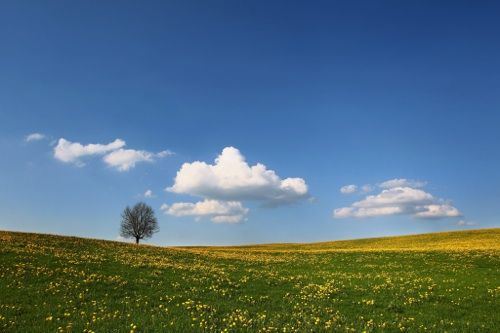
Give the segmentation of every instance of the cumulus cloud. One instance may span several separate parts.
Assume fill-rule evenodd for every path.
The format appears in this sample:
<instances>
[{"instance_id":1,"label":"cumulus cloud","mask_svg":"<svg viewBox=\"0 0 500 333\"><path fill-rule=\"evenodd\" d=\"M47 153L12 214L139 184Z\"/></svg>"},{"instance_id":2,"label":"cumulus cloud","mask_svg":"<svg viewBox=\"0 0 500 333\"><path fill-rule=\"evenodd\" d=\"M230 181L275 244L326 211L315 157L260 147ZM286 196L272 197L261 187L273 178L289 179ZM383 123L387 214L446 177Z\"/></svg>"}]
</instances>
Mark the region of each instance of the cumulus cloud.
<instances>
[{"instance_id":1,"label":"cumulus cloud","mask_svg":"<svg viewBox=\"0 0 500 333\"><path fill-rule=\"evenodd\" d=\"M81 164L80 158L85 156L96 155L102 155L109 152L119 149L125 145L125 140L117 139L110 143L106 144L91 144L83 145L78 142L72 142L67 140L61 137L54 149L54 157L59 160L66 163L72 163Z\"/></svg>"},{"instance_id":2,"label":"cumulus cloud","mask_svg":"<svg viewBox=\"0 0 500 333\"><path fill-rule=\"evenodd\" d=\"M153 193L152 190L149 189L145 191L144 196L146 198L151 198L153 197Z\"/></svg>"},{"instance_id":3,"label":"cumulus cloud","mask_svg":"<svg viewBox=\"0 0 500 333\"><path fill-rule=\"evenodd\" d=\"M379 184L379 187L388 189L398 187L405 187L420 188L425 186L427 182L413 180L409 180L404 178L396 178L394 179L388 180Z\"/></svg>"},{"instance_id":4,"label":"cumulus cloud","mask_svg":"<svg viewBox=\"0 0 500 333\"><path fill-rule=\"evenodd\" d=\"M47 137L43 134L39 133L31 133L25 137L25 142L30 142L42 140L46 138Z\"/></svg>"},{"instance_id":5,"label":"cumulus cloud","mask_svg":"<svg viewBox=\"0 0 500 333\"><path fill-rule=\"evenodd\" d=\"M210 164L200 161L189 163L184 163L175 178L173 185L165 190L175 193L191 195L211 199L229 201L253 200L272 205L294 202L308 197L308 187L303 178L290 178L282 179L272 170L267 169L265 165L258 163L250 167L239 150L233 147L226 147L216 159L214 164Z\"/></svg>"},{"instance_id":6,"label":"cumulus cloud","mask_svg":"<svg viewBox=\"0 0 500 333\"><path fill-rule=\"evenodd\" d=\"M204 198L196 203L183 202L175 203L170 206L165 205L161 208L166 214L177 216L209 217L214 223L237 223L244 220L249 210L243 206L242 201L255 201L267 206L273 207L278 205L290 203L309 198L307 183L303 179L294 177L282 179L273 170L269 170L266 166L260 163L250 166L238 149L226 146L212 164L200 161L189 163L184 163L176 175L173 185L165 190L174 193Z\"/></svg>"},{"instance_id":7,"label":"cumulus cloud","mask_svg":"<svg viewBox=\"0 0 500 333\"><path fill-rule=\"evenodd\" d=\"M443 203L442 200L436 198L431 194L421 189L406 186L392 187L387 184L387 188L382 190L378 195L370 195L362 200L354 202L351 206L339 208L334 210L333 215L336 218L350 218L348 217L361 218L403 214L412 216L416 218L428 219L432 219L461 216L460 210L447 203ZM419 187L420 184L413 183Z\"/></svg>"},{"instance_id":8,"label":"cumulus cloud","mask_svg":"<svg viewBox=\"0 0 500 333\"><path fill-rule=\"evenodd\" d=\"M340 192L343 194L351 194L356 192L358 188L356 185L354 185L350 184L352 185L347 185L343 186L340 188Z\"/></svg>"},{"instance_id":9,"label":"cumulus cloud","mask_svg":"<svg viewBox=\"0 0 500 333\"><path fill-rule=\"evenodd\" d=\"M104 155L103 160L107 165L121 171L127 171L134 167L138 162L153 162L156 158L160 158L172 155L171 151L166 150L158 153L154 153L143 150L124 149L126 142L120 139L117 139L107 144L90 144L84 145L78 142L72 142L60 137L54 149L54 157L59 160L66 163L72 163L79 166L83 166L82 158L86 156L100 155Z\"/></svg>"},{"instance_id":10,"label":"cumulus cloud","mask_svg":"<svg viewBox=\"0 0 500 333\"><path fill-rule=\"evenodd\" d=\"M175 203L171 205L163 204L160 209L166 214L176 216L209 217L214 223L239 223L244 219L249 210L243 206L241 202L235 201L223 201L206 199L195 203L183 202Z\"/></svg>"}]
</instances>

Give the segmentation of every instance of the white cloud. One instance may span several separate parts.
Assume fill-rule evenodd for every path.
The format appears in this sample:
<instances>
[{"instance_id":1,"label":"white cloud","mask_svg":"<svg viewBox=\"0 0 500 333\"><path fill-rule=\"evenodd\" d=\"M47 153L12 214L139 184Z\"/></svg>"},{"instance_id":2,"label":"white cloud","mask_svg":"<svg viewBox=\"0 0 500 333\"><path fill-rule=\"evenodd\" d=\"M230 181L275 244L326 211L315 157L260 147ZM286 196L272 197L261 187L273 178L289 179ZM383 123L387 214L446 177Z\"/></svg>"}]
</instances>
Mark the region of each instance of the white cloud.
<instances>
[{"instance_id":1,"label":"white cloud","mask_svg":"<svg viewBox=\"0 0 500 333\"><path fill-rule=\"evenodd\" d=\"M351 184L343 186L340 188L340 192L343 194L352 194L357 192L361 194L362 193L366 193L370 192L374 190L374 188L372 185L368 184L366 184L360 187L354 184Z\"/></svg>"},{"instance_id":2,"label":"white cloud","mask_svg":"<svg viewBox=\"0 0 500 333\"><path fill-rule=\"evenodd\" d=\"M171 205L163 204L160 209L166 214L176 216L183 216L206 217L210 218L212 222L221 223L237 223L242 221L245 217L249 210L243 206L241 202L235 201L222 201L205 199L205 200L194 203L184 202L175 203Z\"/></svg>"},{"instance_id":3,"label":"white cloud","mask_svg":"<svg viewBox=\"0 0 500 333\"><path fill-rule=\"evenodd\" d=\"M122 147L125 146L125 141L118 139L108 144L92 144L82 145L81 143L69 141L63 138L60 138L54 150L54 157L59 160L63 162L69 163L82 164L80 158L84 156L95 155L102 155L111 151L113 151Z\"/></svg>"},{"instance_id":4,"label":"white cloud","mask_svg":"<svg viewBox=\"0 0 500 333\"><path fill-rule=\"evenodd\" d=\"M187 194L204 198L227 201L253 200L262 202L271 205L293 202L308 197L308 188L303 178L290 178L282 179L272 170L268 170L265 165L258 163L250 167L239 150L233 147L226 147L216 159L213 165L200 161L189 163L184 163L175 178L173 186L166 189L171 192L181 194Z\"/></svg>"},{"instance_id":5,"label":"white cloud","mask_svg":"<svg viewBox=\"0 0 500 333\"><path fill-rule=\"evenodd\" d=\"M381 207L390 206L395 204L399 205L410 204L422 204L431 203L433 199L432 195L419 189L415 189L408 187L398 187L384 190L379 194L377 195L369 195L364 199L360 201L353 203L352 206L360 208Z\"/></svg>"},{"instance_id":6,"label":"white cloud","mask_svg":"<svg viewBox=\"0 0 500 333\"><path fill-rule=\"evenodd\" d=\"M457 225L460 226L474 226L478 225L478 223L471 221L461 220L457 222Z\"/></svg>"},{"instance_id":7,"label":"white cloud","mask_svg":"<svg viewBox=\"0 0 500 333\"><path fill-rule=\"evenodd\" d=\"M72 163L81 166L85 164L81 161L81 157L96 155L104 155L103 160L107 165L121 171L127 171L134 167L138 162L153 162L155 159L173 155L173 152L166 150L158 153L154 153L143 150L126 149L122 148L127 144L123 140L117 139L110 143L106 144L91 144L83 145L78 142L72 142L60 137L54 149L54 157L59 160L66 163Z\"/></svg>"},{"instance_id":8,"label":"white cloud","mask_svg":"<svg viewBox=\"0 0 500 333\"><path fill-rule=\"evenodd\" d=\"M145 191L144 196L146 198L151 198L153 197L153 193L152 190L149 189Z\"/></svg>"},{"instance_id":9,"label":"white cloud","mask_svg":"<svg viewBox=\"0 0 500 333\"><path fill-rule=\"evenodd\" d=\"M245 217L245 215L241 215L235 214L237 215L223 215L215 216L212 218L211 219L212 222L217 223L238 223L242 221Z\"/></svg>"},{"instance_id":10,"label":"white cloud","mask_svg":"<svg viewBox=\"0 0 500 333\"><path fill-rule=\"evenodd\" d=\"M356 192L358 188L356 185L350 184L352 185L347 185L343 186L340 188L340 192L343 194L351 194Z\"/></svg>"},{"instance_id":11,"label":"white cloud","mask_svg":"<svg viewBox=\"0 0 500 333\"><path fill-rule=\"evenodd\" d=\"M169 150L166 150L162 151L158 153L156 153L156 157L161 158L170 156L175 155L175 153Z\"/></svg>"},{"instance_id":12,"label":"white cloud","mask_svg":"<svg viewBox=\"0 0 500 333\"><path fill-rule=\"evenodd\" d=\"M309 198L307 185L303 178L281 178L272 170L267 169L265 165L260 163L250 166L237 148L227 146L215 160L214 164L198 161L190 163L184 163L176 175L173 185L165 189L173 193L190 195L203 198L203 200L196 203L181 202L162 206L162 210L168 214L175 216L194 216L198 218L208 216L214 223L236 223L244 220L249 210L242 205L242 201L248 200L259 202L267 206L275 206Z\"/></svg>"},{"instance_id":13,"label":"white cloud","mask_svg":"<svg viewBox=\"0 0 500 333\"><path fill-rule=\"evenodd\" d=\"M334 218L341 218L354 217L358 218L369 217L391 215L400 214L404 211L402 207L394 206L388 206L386 207L363 207L359 208L351 207L346 207L335 209L334 214Z\"/></svg>"},{"instance_id":14,"label":"white cloud","mask_svg":"<svg viewBox=\"0 0 500 333\"><path fill-rule=\"evenodd\" d=\"M455 217L462 216L458 209L450 205L446 204L433 204L422 207L422 211L417 212L414 217L421 218L436 218L451 217Z\"/></svg>"},{"instance_id":15,"label":"white cloud","mask_svg":"<svg viewBox=\"0 0 500 333\"><path fill-rule=\"evenodd\" d=\"M43 134L39 133L31 133L25 137L25 142L27 142L38 141L46 138L47 137Z\"/></svg>"},{"instance_id":16,"label":"white cloud","mask_svg":"<svg viewBox=\"0 0 500 333\"><path fill-rule=\"evenodd\" d=\"M135 167L136 163L143 162L153 162L155 158L167 156L162 153L157 153L157 154L142 150L126 149L121 148L110 153L104 156L103 161L109 166L115 168L119 171L127 171L134 167Z\"/></svg>"},{"instance_id":17,"label":"white cloud","mask_svg":"<svg viewBox=\"0 0 500 333\"><path fill-rule=\"evenodd\" d=\"M422 190L410 187L392 187L382 190L378 195L368 195L365 199L355 202L348 207L339 208L334 210L333 215L336 218L348 218L350 217L359 218L394 215L401 214L410 215L417 218L428 219L462 216L459 210L449 204L444 204L429 193Z\"/></svg>"},{"instance_id":18,"label":"white cloud","mask_svg":"<svg viewBox=\"0 0 500 333\"><path fill-rule=\"evenodd\" d=\"M400 179L395 178L395 179L388 180L379 184L379 187L388 189L398 187L405 187L420 188L425 186L426 182L419 181L413 180L409 180L404 178L400 178Z\"/></svg>"}]
</instances>

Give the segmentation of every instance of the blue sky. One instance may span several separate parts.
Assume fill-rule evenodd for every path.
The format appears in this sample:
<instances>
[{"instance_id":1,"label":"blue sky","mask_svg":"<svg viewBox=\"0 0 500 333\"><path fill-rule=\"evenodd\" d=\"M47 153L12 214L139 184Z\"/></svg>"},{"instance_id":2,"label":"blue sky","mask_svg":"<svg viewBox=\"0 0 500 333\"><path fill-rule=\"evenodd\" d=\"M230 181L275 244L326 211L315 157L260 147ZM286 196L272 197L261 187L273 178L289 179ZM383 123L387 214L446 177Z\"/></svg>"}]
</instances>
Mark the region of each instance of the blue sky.
<instances>
[{"instance_id":1,"label":"blue sky","mask_svg":"<svg viewBox=\"0 0 500 333\"><path fill-rule=\"evenodd\" d=\"M154 207L162 230L150 241L156 244L232 244L266 242L302 242L499 226L500 178L500 6L494 2L377 1L321 2L269 1L236 2L218 1L68 2L58 1L32 2L3 1L0 8L0 229L53 233L117 239L121 209L142 199ZM28 134L43 134L26 141ZM153 197L143 197L151 189Z\"/></svg>"}]
</instances>

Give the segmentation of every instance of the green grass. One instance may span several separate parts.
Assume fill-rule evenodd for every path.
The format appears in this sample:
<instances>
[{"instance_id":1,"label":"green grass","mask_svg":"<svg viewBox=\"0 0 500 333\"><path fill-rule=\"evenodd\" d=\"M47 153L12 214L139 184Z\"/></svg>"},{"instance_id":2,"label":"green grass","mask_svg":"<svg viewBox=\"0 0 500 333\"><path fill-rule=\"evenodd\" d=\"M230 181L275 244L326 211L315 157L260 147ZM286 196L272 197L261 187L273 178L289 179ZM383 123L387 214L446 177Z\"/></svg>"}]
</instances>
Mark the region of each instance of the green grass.
<instances>
[{"instance_id":1,"label":"green grass","mask_svg":"<svg viewBox=\"0 0 500 333\"><path fill-rule=\"evenodd\" d=\"M69 237L8 232L0 232L0 332L296 332L399 332L403 331L462 332L500 332L500 228L468 231L308 244L279 244L236 247L208 247L166 248Z\"/></svg>"}]
</instances>

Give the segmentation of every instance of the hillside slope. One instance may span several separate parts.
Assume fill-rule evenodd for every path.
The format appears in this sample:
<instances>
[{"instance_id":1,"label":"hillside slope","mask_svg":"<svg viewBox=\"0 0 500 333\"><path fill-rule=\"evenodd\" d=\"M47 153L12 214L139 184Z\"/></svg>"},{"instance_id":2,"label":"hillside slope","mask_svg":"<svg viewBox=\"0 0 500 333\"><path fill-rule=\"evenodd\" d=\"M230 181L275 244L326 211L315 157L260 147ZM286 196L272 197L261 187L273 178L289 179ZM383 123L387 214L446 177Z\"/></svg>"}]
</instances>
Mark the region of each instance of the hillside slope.
<instances>
[{"instance_id":1,"label":"hillside slope","mask_svg":"<svg viewBox=\"0 0 500 333\"><path fill-rule=\"evenodd\" d=\"M279 244L237 247L210 247L168 248L136 245L107 241L37 234L0 232L0 332L295 332L365 331L370 332L405 331L500 332L500 270L499 228L470 231L309 244Z\"/></svg>"},{"instance_id":2,"label":"hillside slope","mask_svg":"<svg viewBox=\"0 0 500 333\"><path fill-rule=\"evenodd\" d=\"M298 250L323 250L328 251L332 250L365 251L377 251L412 250L417 251L440 250L452 251L469 250L500 250L500 228L492 228L490 229L484 229L431 233L411 235L360 239L324 242L308 243L269 244L242 246L246 249Z\"/></svg>"}]
</instances>

